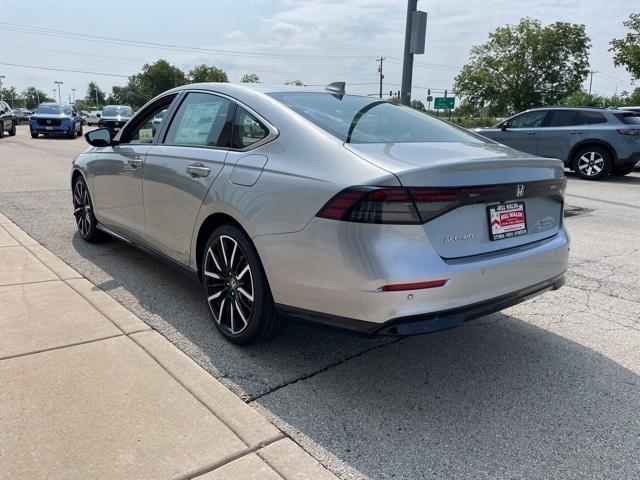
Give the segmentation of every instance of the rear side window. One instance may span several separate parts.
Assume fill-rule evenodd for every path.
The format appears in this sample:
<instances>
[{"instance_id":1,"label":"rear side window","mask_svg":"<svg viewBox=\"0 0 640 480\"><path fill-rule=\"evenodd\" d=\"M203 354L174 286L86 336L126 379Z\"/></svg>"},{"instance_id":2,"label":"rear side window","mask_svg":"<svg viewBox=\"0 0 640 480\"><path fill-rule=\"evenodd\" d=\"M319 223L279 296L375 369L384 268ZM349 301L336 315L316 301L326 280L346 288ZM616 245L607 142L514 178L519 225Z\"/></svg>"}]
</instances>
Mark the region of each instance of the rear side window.
<instances>
[{"instance_id":1,"label":"rear side window","mask_svg":"<svg viewBox=\"0 0 640 480\"><path fill-rule=\"evenodd\" d=\"M227 99L210 94L193 92L189 93L178 109L170 126L164 143L172 145L215 146L227 146L228 142L228 132L230 128L229 114L231 109L232 103Z\"/></svg>"},{"instance_id":2,"label":"rear side window","mask_svg":"<svg viewBox=\"0 0 640 480\"><path fill-rule=\"evenodd\" d=\"M608 123L604 115L597 112L585 111L580 113L588 125L595 124L599 124Z\"/></svg>"},{"instance_id":3,"label":"rear side window","mask_svg":"<svg viewBox=\"0 0 640 480\"><path fill-rule=\"evenodd\" d=\"M623 113L616 113L615 116L622 122L626 124L635 125L640 125L640 115L639 113L631 112L627 112Z\"/></svg>"},{"instance_id":4,"label":"rear side window","mask_svg":"<svg viewBox=\"0 0 640 480\"><path fill-rule=\"evenodd\" d=\"M234 140L233 143L234 147L241 149L249 146L259 141L268 136L269 132L267 128L253 115L243 108L238 106L234 124L233 133Z\"/></svg>"},{"instance_id":5,"label":"rear side window","mask_svg":"<svg viewBox=\"0 0 640 480\"><path fill-rule=\"evenodd\" d=\"M585 122L578 111L572 110L551 110L547 126L552 127L558 127L571 126L584 125Z\"/></svg>"}]
</instances>

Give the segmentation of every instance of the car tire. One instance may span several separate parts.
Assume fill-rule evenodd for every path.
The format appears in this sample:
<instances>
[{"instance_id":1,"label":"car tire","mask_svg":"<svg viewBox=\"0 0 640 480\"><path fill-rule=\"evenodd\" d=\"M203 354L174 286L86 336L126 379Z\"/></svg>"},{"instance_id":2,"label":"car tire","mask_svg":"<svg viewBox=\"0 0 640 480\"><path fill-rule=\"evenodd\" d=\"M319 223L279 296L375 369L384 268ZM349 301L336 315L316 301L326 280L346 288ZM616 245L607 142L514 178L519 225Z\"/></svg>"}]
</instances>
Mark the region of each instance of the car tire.
<instances>
[{"instance_id":1,"label":"car tire","mask_svg":"<svg viewBox=\"0 0 640 480\"><path fill-rule=\"evenodd\" d=\"M16 134L16 123L13 123L12 125L12 129L8 131L10 137L11 136L15 136Z\"/></svg>"},{"instance_id":2,"label":"car tire","mask_svg":"<svg viewBox=\"0 0 640 480\"><path fill-rule=\"evenodd\" d=\"M78 230L82 239L88 242L93 243L103 240L105 236L101 231L97 229L97 221L93 212L93 207L89 191L83 177L79 174L74 181L72 189L73 212Z\"/></svg>"},{"instance_id":3,"label":"car tire","mask_svg":"<svg viewBox=\"0 0 640 480\"><path fill-rule=\"evenodd\" d=\"M609 151L597 145L591 145L582 148L575 153L573 163L573 169L579 177L588 180L599 180L608 176L611 171L613 160Z\"/></svg>"},{"instance_id":4,"label":"car tire","mask_svg":"<svg viewBox=\"0 0 640 480\"><path fill-rule=\"evenodd\" d=\"M77 136L79 137L83 135L83 128L81 124L79 131L77 132Z\"/></svg>"},{"instance_id":5,"label":"car tire","mask_svg":"<svg viewBox=\"0 0 640 480\"><path fill-rule=\"evenodd\" d=\"M36 139L39 138L39 134L34 132L32 132L30 133L32 138Z\"/></svg>"},{"instance_id":6,"label":"car tire","mask_svg":"<svg viewBox=\"0 0 640 480\"><path fill-rule=\"evenodd\" d=\"M227 340L239 346L268 340L281 332L286 320L277 314L268 282L258 255L251 241L243 231L232 225L223 225L214 230L206 243L202 257L202 282L205 300L209 308L210 315L219 331Z\"/></svg>"},{"instance_id":7,"label":"car tire","mask_svg":"<svg viewBox=\"0 0 640 480\"><path fill-rule=\"evenodd\" d=\"M3 138L4 136L4 126L1 122L0 124L0 138Z\"/></svg>"}]
</instances>

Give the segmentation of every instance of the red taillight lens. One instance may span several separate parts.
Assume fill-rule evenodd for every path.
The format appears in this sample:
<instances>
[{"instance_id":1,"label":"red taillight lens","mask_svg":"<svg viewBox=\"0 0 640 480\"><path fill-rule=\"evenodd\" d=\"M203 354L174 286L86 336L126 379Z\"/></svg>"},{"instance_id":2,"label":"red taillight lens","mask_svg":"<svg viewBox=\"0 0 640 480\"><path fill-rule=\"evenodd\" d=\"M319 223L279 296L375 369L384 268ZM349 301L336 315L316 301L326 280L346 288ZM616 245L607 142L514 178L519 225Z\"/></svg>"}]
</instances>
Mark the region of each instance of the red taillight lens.
<instances>
[{"instance_id":1,"label":"red taillight lens","mask_svg":"<svg viewBox=\"0 0 640 480\"><path fill-rule=\"evenodd\" d=\"M420 224L421 221L412 198L408 191L402 188L351 187L340 192L321 209L317 216L325 218L362 223L391 224Z\"/></svg>"},{"instance_id":2,"label":"red taillight lens","mask_svg":"<svg viewBox=\"0 0 640 480\"><path fill-rule=\"evenodd\" d=\"M414 283L385 285L379 290L386 291L400 291L413 290L433 288L444 286L448 280L435 280L433 281L420 282Z\"/></svg>"}]
</instances>

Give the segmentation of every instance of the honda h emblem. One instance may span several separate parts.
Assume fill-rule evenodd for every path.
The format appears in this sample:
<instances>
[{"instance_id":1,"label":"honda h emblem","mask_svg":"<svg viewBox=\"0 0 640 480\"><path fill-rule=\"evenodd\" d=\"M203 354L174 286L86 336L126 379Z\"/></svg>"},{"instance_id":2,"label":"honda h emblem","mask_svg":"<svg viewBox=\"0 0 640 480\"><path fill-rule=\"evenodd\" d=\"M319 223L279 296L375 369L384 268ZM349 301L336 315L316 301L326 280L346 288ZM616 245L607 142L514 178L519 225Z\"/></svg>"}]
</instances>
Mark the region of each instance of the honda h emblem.
<instances>
[{"instance_id":1,"label":"honda h emblem","mask_svg":"<svg viewBox=\"0 0 640 480\"><path fill-rule=\"evenodd\" d=\"M47 124L51 124L53 122L51 120L47 120Z\"/></svg>"},{"instance_id":2,"label":"honda h emblem","mask_svg":"<svg viewBox=\"0 0 640 480\"><path fill-rule=\"evenodd\" d=\"M516 195L518 197L523 197L525 192L525 187L523 184L519 184L518 186L517 184Z\"/></svg>"}]
</instances>

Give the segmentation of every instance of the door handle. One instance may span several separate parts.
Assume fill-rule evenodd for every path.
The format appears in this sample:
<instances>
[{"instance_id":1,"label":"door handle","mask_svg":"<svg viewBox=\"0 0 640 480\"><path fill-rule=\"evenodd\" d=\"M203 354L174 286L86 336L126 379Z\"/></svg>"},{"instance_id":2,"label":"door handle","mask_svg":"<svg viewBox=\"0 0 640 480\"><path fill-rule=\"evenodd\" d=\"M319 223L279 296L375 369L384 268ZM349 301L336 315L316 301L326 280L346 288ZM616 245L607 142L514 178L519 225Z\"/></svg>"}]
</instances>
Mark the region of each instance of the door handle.
<instances>
[{"instance_id":1,"label":"door handle","mask_svg":"<svg viewBox=\"0 0 640 480\"><path fill-rule=\"evenodd\" d=\"M137 155L128 159L128 163L131 168L135 169L141 166L142 166L143 162L142 158L138 155Z\"/></svg>"},{"instance_id":2,"label":"door handle","mask_svg":"<svg viewBox=\"0 0 640 480\"><path fill-rule=\"evenodd\" d=\"M537 133L534 131L527 131L526 134L529 135L534 135Z\"/></svg>"},{"instance_id":3,"label":"door handle","mask_svg":"<svg viewBox=\"0 0 640 480\"><path fill-rule=\"evenodd\" d=\"M570 131L570 134L582 134L582 131L574 130L575 131Z\"/></svg>"},{"instance_id":4,"label":"door handle","mask_svg":"<svg viewBox=\"0 0 640 480\"><path fill-rule=\"evenodd\" d=\"M206 177L208 176L210 172L210 168L200 164L195 164L197 165L189 165L186 169L189 174L194 177Z\"/></svg>"}]
</instances>

